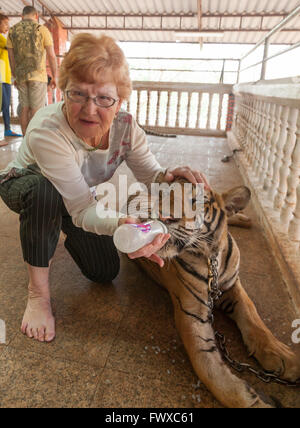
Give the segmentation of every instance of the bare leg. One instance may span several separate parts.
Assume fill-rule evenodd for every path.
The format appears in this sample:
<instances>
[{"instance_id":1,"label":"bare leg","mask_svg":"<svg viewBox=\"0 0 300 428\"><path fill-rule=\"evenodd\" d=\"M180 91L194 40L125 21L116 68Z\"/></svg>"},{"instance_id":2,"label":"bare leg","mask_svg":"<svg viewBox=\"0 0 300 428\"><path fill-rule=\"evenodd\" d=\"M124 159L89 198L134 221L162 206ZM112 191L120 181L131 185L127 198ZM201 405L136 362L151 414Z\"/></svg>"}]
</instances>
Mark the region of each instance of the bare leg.
<instances>
[{"instance_id":1,"label":"bare leg","mask_svg":"<svg viewBox=\"0 0 300 428\"><path fill-rule=\"evenodd\" d=\"M20 122L23 135L24 136L26 132L27 127L29 122L29 107L22 107L22 109L20 115Z\"/></svg>"},{"instance_id":2,"label":"bare leg","mask_svg":"<svg viewBox=\"0 0 300 428\"><path fill-rule=\"evenodd\" d=\"M55 337L55 320L52 313L50 298L49 275L51 260L48 268L35 267L28 264L27 265L29 276L28 297L28 301L22 323L21 329L22 333L41 342L51 342Z\"/></svg>"},{"instance_id":3,"label":"bare leg","mask_svg":"<svg viewBox=\"0 0 300 428\"><path fill-rule=\"evenodd\" d=\"M39 109L35 109L31 108L29 111L28 118L28 124L30 121L38 110Z\"/></svg>"}]
</instances>

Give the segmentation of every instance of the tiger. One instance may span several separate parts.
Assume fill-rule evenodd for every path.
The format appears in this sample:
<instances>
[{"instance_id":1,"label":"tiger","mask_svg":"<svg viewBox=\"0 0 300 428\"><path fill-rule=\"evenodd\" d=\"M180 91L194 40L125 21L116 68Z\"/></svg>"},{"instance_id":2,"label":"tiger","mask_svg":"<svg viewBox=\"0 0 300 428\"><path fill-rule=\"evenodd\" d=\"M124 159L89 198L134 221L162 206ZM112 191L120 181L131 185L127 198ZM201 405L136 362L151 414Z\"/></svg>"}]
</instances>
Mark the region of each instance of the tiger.
<instances>
[{"instance_id":1,"label":"tiger","mask_svg":"<svg viewBox=\"0 0 300 428\"><path fill-rule=\"evenodd\" d=\"M174 308L175 324L195 372L200 380L223 406L231 408L272 408L282 406L276 400L257 392L243 380L237 377L224 362L219 351L213 326L213 317L209 291L209 270L208 261L214 257L217 261L219 282L219 288L222 294L215 306L229 316L237 324L250 355L254 356L265 370L275 373L283 379L296 382L300 376L300 367L299 358L284 344L277 340L261 319L253 303L242 286L239 275L240 251L229 230L228 224L250 227L248 219L239 213L247 207L251 197L251 191L245 186L238 186L222 194L217 193L210 188L204 189L204 202L203 223L201 228L192 228L190 223L196 220L185 215L178 219L171 213L166 219L162 215L162 199L160 194L159 205L160 219L167 227L170 238L157 254L166 261L162 268L147 258L138 258L133 260L142 270L156 282L166 288L170 295ZM196 186L193 185L190 200L195 203ZM180 183L182 188L187 181L183 178L176 178L175 182ZM141 194L128 199L128 207L133 198L143 199ZM171 208L175 206L173 193L170 194ZM156 181L163 182L163 173Z\"/></svg>"}]
</instances>

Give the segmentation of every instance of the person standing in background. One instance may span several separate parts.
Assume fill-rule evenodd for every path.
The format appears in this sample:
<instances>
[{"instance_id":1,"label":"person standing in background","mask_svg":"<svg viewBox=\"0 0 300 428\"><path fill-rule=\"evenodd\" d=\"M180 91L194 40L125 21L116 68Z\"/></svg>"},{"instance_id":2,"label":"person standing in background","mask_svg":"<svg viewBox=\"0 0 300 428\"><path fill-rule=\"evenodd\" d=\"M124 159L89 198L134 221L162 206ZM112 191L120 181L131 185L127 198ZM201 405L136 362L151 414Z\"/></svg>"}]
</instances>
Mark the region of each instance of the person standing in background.
<instances>
[{"instance_id":1,"label":"person standing in background","mask_svg":"<svg viewBox=\"0 0 300 428\"><path fill-rule=\"evenodd\" d=\"M7 41L5 36L8 32L9 28L9 20L7 16L3 14L0 14L0 78L2 93L2 98L1 107L5 129L4 134L5 137L21 137L23 136L14 132L10 129L10 114L11 86L11 72L8 55L7 46Z\"/></svg>"},{"instance_id":2,"label":"person standing in background","mask_svg":"<svg viewBox=\"0 0 300 428\"><path fill-rule=\"evenodd\" d=\"M38 23L38 14L35 8L31 6L27 6L23 9L22 16L22 20L11 28L8 35L7 45L12 74L16 79L21 109L20 119L23 135L25 135L29 122L36 112L45 105L48 78L46 68L46 57L47 57L52 75L51 86L52 90L56 88L56 80L57 68L56 57L53 46L53 40L50 32L46 27Z\"/></svg>"}]
</instances>

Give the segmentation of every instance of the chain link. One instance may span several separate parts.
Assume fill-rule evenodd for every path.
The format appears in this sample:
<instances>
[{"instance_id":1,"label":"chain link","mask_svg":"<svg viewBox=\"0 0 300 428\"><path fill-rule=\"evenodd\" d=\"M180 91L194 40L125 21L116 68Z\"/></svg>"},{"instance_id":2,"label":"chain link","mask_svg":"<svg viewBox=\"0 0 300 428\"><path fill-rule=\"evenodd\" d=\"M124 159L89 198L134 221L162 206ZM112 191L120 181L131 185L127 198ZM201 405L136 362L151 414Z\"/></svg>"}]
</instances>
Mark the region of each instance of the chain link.
<instances>
[{"instance_id":1,"label":"chain link","mask_svg":"<svg viewBox=\"0 0 300 428\"><path fill-rule=\"evenodd\" d=\"M223 357L229 364L233 369L239 372L247 371L250 373L254 374L257 378L266 383L270 383L272 382L291 387L300 387L300 379L295 382L292 382L279 378L275 373L267 371L262 370L258 370L253 367L249 364L239 362L231 358L227 349L226 344L226 339L224 335L216 331L215 335L217 339L221 353ZM219 284L218 263L217 256L214 256L208 259L208 298L209 306L212 312L216 302L219 300L223 293L219 288ZM211 317L212 323L214 322L214 318L212 314Z\"/></svg>"}]
</instances>

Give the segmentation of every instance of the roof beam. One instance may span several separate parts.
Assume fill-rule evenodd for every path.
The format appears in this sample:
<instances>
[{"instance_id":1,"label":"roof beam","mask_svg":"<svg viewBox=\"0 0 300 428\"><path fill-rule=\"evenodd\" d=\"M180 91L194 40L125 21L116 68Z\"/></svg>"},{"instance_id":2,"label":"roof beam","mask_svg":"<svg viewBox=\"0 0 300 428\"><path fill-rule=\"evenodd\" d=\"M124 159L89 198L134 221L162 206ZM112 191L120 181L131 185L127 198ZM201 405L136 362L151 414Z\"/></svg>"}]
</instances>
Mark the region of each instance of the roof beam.
<instances>
[{"instance_id":1,"label":"roof beam","mask_svg":"<svg viewBox=\"0 0 300 428\"><path fill-rule=\"evenodd\" d=\"M63 28L67 30L88 30L111 31L135 31L150 32L148 31L170 32L183 31L187 33L191 32L191 38L193 35L193 33L197 33L199 30L193 30L179 29L173 30L169 28L143 28L139 27L135 28L129 27L101 27L89 26L91 27L83 26L67 26L63 25ZM240 29L221 29L213 30L215 29L206 30L202 30L206 33L216 33L220 32L220 33L243 32L260 32L267 33L273 29L254 29L242 28ZM290 29L282 29L281 32L294 32L299 33L299 29L294 28Z\"/></svg>"},{"instance_id":2,"label":"roof beam","mask_svg":"<svg viewBox=\"0 0 300 428\"><path fill-rule=\"evenodd\" d=\"M178 14L124 14L94 13L60 13L56 13L52 11L45 11L43 16L47 17L53 15L59 18L70 17L83 17L94 18L101 17L108 18L112 17L116 18L133 17L148 18L146 17L155 18L187 18L196 17L199 15L194 13ZM273 17L284 18L288 16L288 14L283 12L269 13L261 14L263 13L256 13L234 14L206 13L202 12L201 18L254 18L256 17L261 18L266 18ZM20 17L22 14L13 14L7 13L6 15L10 17ZM29 5L28 3L22 0L25 5Z\"/></svg>"}]
</instances>

